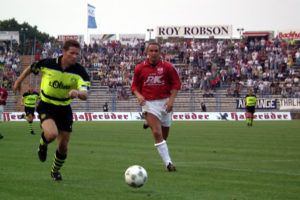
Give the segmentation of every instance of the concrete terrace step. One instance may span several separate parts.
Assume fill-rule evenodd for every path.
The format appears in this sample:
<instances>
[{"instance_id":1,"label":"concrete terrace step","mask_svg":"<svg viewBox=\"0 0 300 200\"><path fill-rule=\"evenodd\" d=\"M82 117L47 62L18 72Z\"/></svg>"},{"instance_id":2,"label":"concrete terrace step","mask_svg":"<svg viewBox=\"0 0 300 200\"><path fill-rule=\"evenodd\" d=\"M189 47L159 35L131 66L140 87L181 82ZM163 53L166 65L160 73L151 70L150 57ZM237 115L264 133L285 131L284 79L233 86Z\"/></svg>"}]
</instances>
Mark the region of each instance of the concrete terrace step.
<instances>
[{"instance_id":1,"label":"concrete terrace step","mask_svg":"<svg viewBox=\"0 0 300 200\"><path fill-rule=\"evenodd\" d=\"M203 97L203 91L198 89L191 91L180 91L178 94L174 104L174 111L179 111L183 112L192 111L199 112L201 111L200 102L205 102L207 107L207 111L213 112L218 111L241 111L236 109L236 100L242 98L242 94L240 98L228 97L227 94L226 89L218 89L217 93L218 99L214 97ZM82 101L78 99L74 99L74 101L70 104L75 112L82 111L97 111L101 112L103 109L104 102L108 102L109 107L110 111L114 105L116 111L140 111L140 107L137 103L136 97L130 93L129 89L127 90L129 95L129 100L121 100L117 99L116 95L109 92L107 86L99 86L95 87L91 87L89 93L89 99L86 101ZM20 106L21 95L16 96L9 90L9 96L5 107L5 111L23 111L23 107ZM270 96L270 98L280 98L280 95L273 95L275 96ZM113 105L112 102L115 102Z\"/></svg>"}]
</instances>

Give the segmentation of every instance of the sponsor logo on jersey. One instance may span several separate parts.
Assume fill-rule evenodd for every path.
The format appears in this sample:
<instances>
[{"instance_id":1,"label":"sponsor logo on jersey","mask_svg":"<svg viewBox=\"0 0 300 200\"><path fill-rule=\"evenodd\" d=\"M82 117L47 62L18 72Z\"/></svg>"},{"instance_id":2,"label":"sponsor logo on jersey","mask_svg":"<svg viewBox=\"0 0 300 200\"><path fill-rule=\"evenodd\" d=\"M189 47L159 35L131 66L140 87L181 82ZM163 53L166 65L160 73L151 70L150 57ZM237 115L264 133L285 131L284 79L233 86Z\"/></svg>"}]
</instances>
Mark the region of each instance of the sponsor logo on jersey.
<instances>
[{"instance_id":1,"label":"sponsor logo on jersey","mask_svg":"<svg viewBox=\"0 0 300 200\"><path fill-rule=\"evenodd\" d=\"M29 97L31 98L26 99L30 101L35 101L37 99L35 98Z\"/></svg>"},{"instance_id":2,"label":"sponsor logo on jersey","mask_svg":"<svg viewBox=\"0 0 300 200\"><path fill-rule=\"evenodd\" d=\"M144 84L145 86L154 85L164 85L165 81L164 83L164 80L160 80L163 78L163 75L158 75L160 76L155 75L152 75L148 76L148 77L146 81Z\"/></svg>"},{"instance_id":3,"label":"sponsor logo on jersey","mask_svg":"<svg viewBox=\"0 0 300 200\"><path fill-rule=\"evenodd\" d=\"M49 82L49 86L54 88L57 89L69 89L72 87L69 85L64 85L62 81L60 81L54 80L56 81L51 81Z\"/></svg>"}]
</instances>

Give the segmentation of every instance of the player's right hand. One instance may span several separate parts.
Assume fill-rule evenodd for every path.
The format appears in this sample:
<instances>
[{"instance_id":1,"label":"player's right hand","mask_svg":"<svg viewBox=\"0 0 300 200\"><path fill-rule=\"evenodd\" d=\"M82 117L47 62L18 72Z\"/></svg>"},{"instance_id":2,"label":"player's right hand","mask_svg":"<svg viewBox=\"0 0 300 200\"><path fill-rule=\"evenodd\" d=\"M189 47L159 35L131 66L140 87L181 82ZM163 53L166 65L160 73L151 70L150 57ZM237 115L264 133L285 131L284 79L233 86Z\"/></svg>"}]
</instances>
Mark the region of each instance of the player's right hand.
<instances>
[{"instance_id":1,"label":"player's right hand","mask_svg":"<svg viewBox=\"0 0 300 200\"><path fill-rule=\"evenodd\" d=\"M74 90L74 89L70 91L68 95L71 99L77 98L79 93L78 90Z\"/></svg>"},{"instance_id":2,"label":"player's right hand","mask_svg":"<svg viewBox=\"0 0 300 200\"><path fill-rule=\"evenodd\" d=\"M142 106L146 105L145 104L145 100L144 96L141 95L137 97L138 101L138 103Z\"/></svg>"},{"instance_id":3,"label":"player's right hand","mask_svg":"<svg viewBox=\"0 0 300 200\"><path fill-rule=\"evenodd\" d=\"M17 81L16 80L13 87L13 91L16 96L18 90L19 92L21 88L21 84Z\"/></svg>"}]
</instances>

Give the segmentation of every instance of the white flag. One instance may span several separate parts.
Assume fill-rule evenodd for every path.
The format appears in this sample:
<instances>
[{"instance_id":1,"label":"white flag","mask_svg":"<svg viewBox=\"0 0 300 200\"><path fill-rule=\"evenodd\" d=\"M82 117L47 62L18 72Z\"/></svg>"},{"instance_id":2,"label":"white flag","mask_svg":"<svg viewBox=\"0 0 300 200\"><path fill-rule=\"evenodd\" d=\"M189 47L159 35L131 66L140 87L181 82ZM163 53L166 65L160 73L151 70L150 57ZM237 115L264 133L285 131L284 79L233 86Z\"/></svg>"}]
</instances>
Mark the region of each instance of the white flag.
<instances>
[{"instance_id":1,"label":"white flag","mask_svg":"<svg viewBox=\"0 0 300 200\"><path fill-rule=\"evenodd\" d=\"M94 29L97 28L96 22L95 19L95 7L89 4L88 5L88 28Z\"/></svg>"}]
</instances>

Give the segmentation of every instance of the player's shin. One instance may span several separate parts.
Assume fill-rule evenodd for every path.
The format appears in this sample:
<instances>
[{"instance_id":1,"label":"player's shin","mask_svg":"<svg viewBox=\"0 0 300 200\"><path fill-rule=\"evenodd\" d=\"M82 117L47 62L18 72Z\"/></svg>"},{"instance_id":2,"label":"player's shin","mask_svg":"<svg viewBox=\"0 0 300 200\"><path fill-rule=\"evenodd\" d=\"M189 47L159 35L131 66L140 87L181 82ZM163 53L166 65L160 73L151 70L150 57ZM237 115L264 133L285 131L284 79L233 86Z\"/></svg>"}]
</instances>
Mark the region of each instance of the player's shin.
<instances>
[{"instance_id":1,"label":"player's shin","mask_svg":"<svg viewBox=\"0 0 300 200\"><path fill-rule=\"evenodd\" d=\"M59 150L57 150L54 156L54 160L52 165L52 169L51 172L54 173L59 171L64 163L67 156L65 155L60 154L58 151Z\"/></svg>"},{"instance_id":2,"label":"player's shin","mask_svg":"<svg viewBox=\"0 0 300 200\"><path fill-rule=\"evenodd\" d=\"M29 129L31 134L34 134L32 126L33 121L29 121L28 123Z\"/></svg>"},{"instance_id":3,"label":"player's shin","mask_svg":"<svg viewBox=\"0 0 300 200\"><path fill-rule=\"evenodd\" d=\"M171 159L169 155L168 148L167 144L165 140L161 141L163 142L157 143L154 145L157 149L159 154L164 162L167 167L169 163L172 163Z\"/></svg>"},{"instance_id":4,"label":"player's shin","mask_svg":"<svg viewBox=\"0 0 300 200\"><path fill-rule=\"evenodd\" d=\"M49 143L46 139L44 135L44 132L42 132L40 141L40 145L45 146Z\"/></svg>"}]
</instances>

